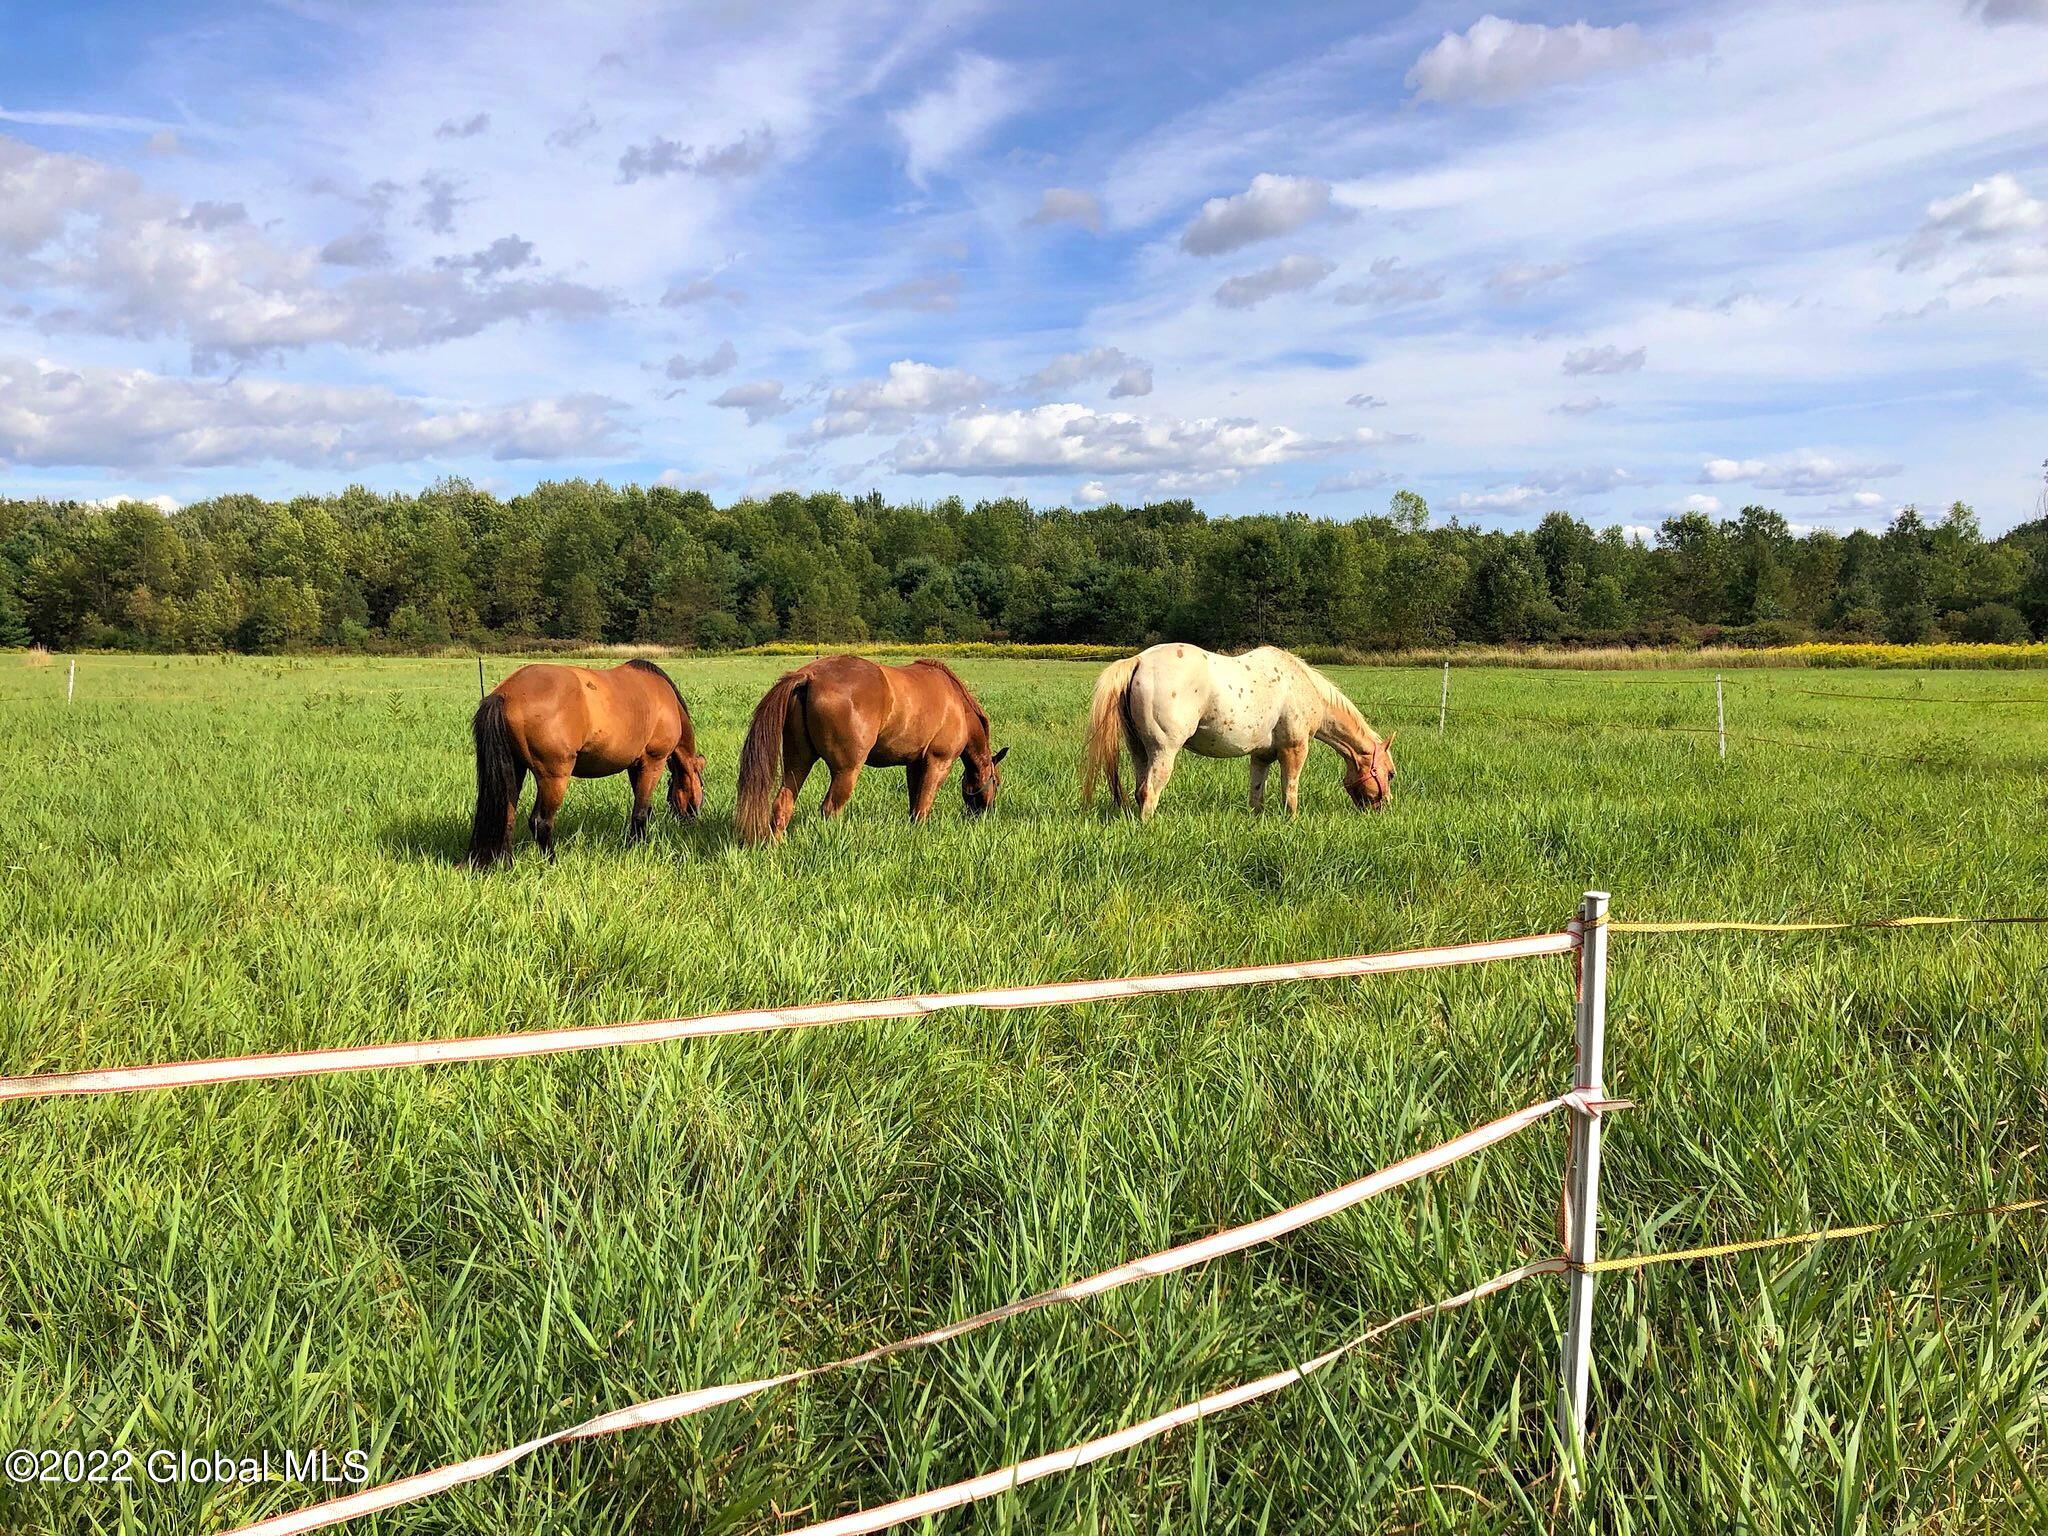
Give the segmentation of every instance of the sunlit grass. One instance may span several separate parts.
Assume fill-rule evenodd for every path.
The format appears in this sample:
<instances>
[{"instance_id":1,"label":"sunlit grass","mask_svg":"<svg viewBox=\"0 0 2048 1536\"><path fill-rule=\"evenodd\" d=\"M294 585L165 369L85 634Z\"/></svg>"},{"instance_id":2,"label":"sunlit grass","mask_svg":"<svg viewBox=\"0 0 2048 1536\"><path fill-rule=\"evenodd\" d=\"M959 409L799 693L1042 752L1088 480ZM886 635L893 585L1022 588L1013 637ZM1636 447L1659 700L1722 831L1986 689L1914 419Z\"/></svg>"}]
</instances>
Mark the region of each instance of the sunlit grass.
<instances>
[{"instance_id":1,"label":"sunlit grass","mask_svg":"<svg viewBox=\"0 0 2048 1536\"><path fill-rule=\"evenodd\" d=\"M1713 726L1713 687L1700 676L1458 671L1449 732L1436 736L1432 672L1336 669L1368 714L1399 728L1400 799L1378 817L1351 812L1328 753L1312 757L1298 821L1246 811L1244 765L1184 760L1151 826L1081 812L1074 777L1091 664L963 660L1011 753L998 813L969 824L950 785L930 825L906 827L901 774L869 773L842 823L816 819L817 783L782 848L739 851L728 833L737 740L781 658L674 663L710 760L708 815L623 851L624 780L573 787L553 868L525 840L509 873L464 874L475 662L84 658L69 707L63 669L0 668L0 1058L8 1072L594 1022L742 1006L1324 955L1554 929L1593 885L1630 918L2041 911L2048 720L2011 697L2011 676L1893 674L1855 687L1930 700L1915 706L1787 691L1811 674L1730 685L1730 730L1836 748L1812 753L1659 730ZM652 1395L845 1353L1305 1197L1569 1083L1570 971L1529 963L1024 1014L967 1015L506 1064L3 1107L0 1438L8 1446L373 1449L382 1480ZM1555 1246L1563 1128L1556 1124L1266 1250L680 1424L566 1449L364 1529L398 1532L768 1532L1069 1443L1286 1362ZM1614 1532L2041 1530L2048 1223L2019 1216L1603 1281L1587 1525ZM1604 1196L1610 1254L2039 1195L2048 1112L2048 941L2035 929L1615 940L1609 1080L1642 1107L1610 1125ZM934 1529L1549 1531L1561 1524L1549 1431L1562 1287L1540 1280L1467 1312L1407 1330L1271 1402L935 1524ZM279 1485L0 1490L0 1527L66 1532L218 1530L320 1493Z\"/></svg>"}]
</instances>

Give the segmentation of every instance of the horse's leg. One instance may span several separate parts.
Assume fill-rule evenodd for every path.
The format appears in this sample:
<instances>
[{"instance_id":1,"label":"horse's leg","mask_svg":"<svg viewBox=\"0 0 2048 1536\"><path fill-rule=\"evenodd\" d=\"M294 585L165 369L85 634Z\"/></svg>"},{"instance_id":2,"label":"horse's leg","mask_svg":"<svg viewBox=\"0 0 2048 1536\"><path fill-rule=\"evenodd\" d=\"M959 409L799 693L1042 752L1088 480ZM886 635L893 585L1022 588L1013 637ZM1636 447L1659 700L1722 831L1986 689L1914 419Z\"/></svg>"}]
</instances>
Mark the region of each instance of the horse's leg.
<instances>
[{"instance_id":1,"label":"horse's leg","mask_svg":"<svg viewBox=\"0 0 2048 1536\"><path fill-rule=\"evenodd\" d=\"M1308 743L1304 743L1281 749L1279 759L1283 774L1285 805L1290 818L1297 813L1298 806L1298 783L1308 752Z\"/></svg>"},{"instance_id":2,"label":"horse's leg","mask_svg":"<svg viewBox=\"0 0 2048 1536\"><path fill-rule=\"evenodd\" d=\"M642 758L627 771L632 791L632 804L626 838L627 845L632 846L645 839L652 802L659 780L664 761L660 756Z\"/></svg>"},{"instance_id":3,"label":"horse's leg","mask_svg":"<svg viewBox=\"0 0 2048 1536\"><path fill-rule=\"evenodd\" d=\"M1137 792L1140 820L1149 820L1155 812L1158 802L1170 778L1179 747L1162 744L1150 752Z\"/></svg>"},{"instance_id":4,"label":"horse's leg","mask_svg":"<svg viewBox=\"0 0 2048 1536\"><path fill-rule=\"evenodd\" d=\"M1270 755L1254 754L1250 758L1249 783L1249 801L1251 810L1255 813L1263 812L1267 779L1274 760Z\"/></svg>"},{"instance_id":5,"label":"horse's leg","mask_svg":"<svg viewBox=\"0 0 2048 1536\"><path fill-rule=\"evenodd\" d=\"M938 791L950 772L952 759L939 757L929 757L913 760L908 766L910 781L910 819L915 823L928 819Z\"/></svg>"},{"instance_id":6,"label":"horse's leg","mask_svg":"<svg viewBox=\"0 0 2048 1536\"><path fill-rule=\"evenodd\" d=\"M570 778L569 772L552 773L536 769L537 792L535 805L530 818L530 827L537 845L552 862L555 858L553 835L555 817L565 797Z\"/></svg>"},{"instance_id":7,"label":"horse's leg","mask_svg":"<svg viewBox=\"0 0 2048 1536\"><path fill-rule=\"evenodd\" d=\"M771 825L772 837L781 839L793 816L798 797L816 759L808 752L793 755L786 745L782 781L773 806Z\"/></svg>"},{"instance_id":8,"label":"horse's leg","mask_svg":"<svg viewBox=\"0 0 2048 1536\"><path fill-rule=\"evenodd\" d=\"M828 791L821 805L821 815L827 818L837 817L852 797L863 763L856 761L848 765L832 767Z\"/></svg>"}]
</instances>

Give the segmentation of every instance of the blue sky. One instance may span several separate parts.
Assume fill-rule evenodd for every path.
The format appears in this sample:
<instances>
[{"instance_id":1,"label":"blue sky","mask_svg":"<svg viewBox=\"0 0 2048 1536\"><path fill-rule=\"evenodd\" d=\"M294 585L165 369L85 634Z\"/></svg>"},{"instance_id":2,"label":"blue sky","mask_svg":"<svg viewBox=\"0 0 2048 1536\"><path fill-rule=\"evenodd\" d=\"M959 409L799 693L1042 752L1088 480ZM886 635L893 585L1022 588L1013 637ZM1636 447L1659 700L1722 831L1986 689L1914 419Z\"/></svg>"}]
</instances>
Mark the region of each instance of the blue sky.
<instances>
[{"instance_id":1,"label":"blue sky","mask_svg":"<svg viewBox=\"0 0 2048 1536\"><path fill-rule=\"evenodd\" d=\"M1215 512L1376 510L1402 485L1471 522L1520 527L1561 505L1596 523L1648 528L1675 510L1773 504L1798 526L1881 525L1899 504L1970 500L1993 530L2034 514L2048 420L2048 0L1865 0L1854 6L1180 6L923 4L392 6L288 0L268 5L0 5L0 483L13 493L194 499L212 492L406 488L453 473L506 493L568 474L704 487L720 500L786 487L1083 504L1188 495Z\"/></svg>"}]
</instances>

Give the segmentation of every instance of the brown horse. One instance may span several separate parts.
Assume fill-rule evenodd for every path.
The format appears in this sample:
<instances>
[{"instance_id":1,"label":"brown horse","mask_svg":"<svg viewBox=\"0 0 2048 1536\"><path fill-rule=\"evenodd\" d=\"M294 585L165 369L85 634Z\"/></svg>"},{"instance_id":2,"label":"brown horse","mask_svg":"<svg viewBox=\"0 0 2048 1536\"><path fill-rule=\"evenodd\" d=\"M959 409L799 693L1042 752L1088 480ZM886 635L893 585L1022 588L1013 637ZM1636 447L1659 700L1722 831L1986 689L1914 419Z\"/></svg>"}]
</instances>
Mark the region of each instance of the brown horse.
<instances>
[{"instance_id":1,"label":"brown horse","mask_svg":"<svg viewBox=\"0 0 2048 1536\"><path fill-rule=\"evenodd\" d=\"M904 666L881 665L853 655L828 656L783 675L758 704L741 755L736 831L743 844L781 838L791 819L797 797L816 761L825 760L831 783L820 810L827 817L836 816L850 800L863 765L907 769L910 819L924 821L955 759L964 759L963 800L968 814L977 815L992 806L1001 780L997 767L1009 749L991 753L988 717L962 680L941 662L924 658Z\"/></svg>"},{"instance_id":2,"label":"brown horse","mask_svg":"<svg viewBox=\"0 0 2048 1536\"><path fill-rule=\"evenodd\" d=\"M634 798L626 837L629 845L644 837L653 794L664 763L670 768L668 803L677 817L694 817L703 806L703 757L696 752L692 719L674 683L651 661L634 659L609 670L542 664L521 666L484 700L473 718L478 790L468 862L476 869L511 860L516 806L529 769L536 776L537 792L530 824L537 845L553 859L553 824L571 777L592 778L629 773Z\"/></svg>"}]
</instances>

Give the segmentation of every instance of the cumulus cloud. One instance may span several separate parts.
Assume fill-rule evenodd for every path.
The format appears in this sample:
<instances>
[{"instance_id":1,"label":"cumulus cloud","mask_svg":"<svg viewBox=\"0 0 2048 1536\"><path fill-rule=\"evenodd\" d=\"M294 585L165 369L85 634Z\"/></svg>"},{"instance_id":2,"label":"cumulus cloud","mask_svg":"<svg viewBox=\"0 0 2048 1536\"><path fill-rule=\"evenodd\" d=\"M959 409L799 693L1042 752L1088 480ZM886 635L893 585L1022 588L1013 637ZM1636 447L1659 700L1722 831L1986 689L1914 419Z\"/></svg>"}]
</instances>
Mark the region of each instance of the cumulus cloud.
<instances>
[{"instance_id":1,"label":"cumulus cloud","mask_svg":"<svg viewBox=\"0 0 2048 1536\"><path fill-rule=\"evenodd\" d=\"M793 403L783 398L783 382L773 379L763 379L732 386L709 402L717 408L743 410L749 425L756 425L792 410Z\"/></svg>"},{"instance_id":2,"label":"cumulus cloud","mask_svg":"<svg viewBox=\"0 0 2048 1536\"><path fill-rule=\"evenodd\" d=\"M956 57L947 81L887 116L906 147L905 172L921 187L933 172L944 170L982 143L996 126L1023 106L1023 78L1012 65L977 54L964 52Z\"/></svg>"},{"instance_id":3,"label":"cumulus cloud","mask_svg":"<svg viewBox=\"0 0 2048 1536\"><path fill-rule=\"evenodd\" d=\"M1360 444L1356 434L1333 439L1315 438L1287 427L1240 419L1205 418L1194 420L1146 418L1122 412L1097 412L1076 403L1057 403L1016 410L974 412L955 416L931 431L903 438L889 456L897 471L913 474L1003 475L1069 473L1097 474L1206 475L1226 484L1248 471L1351 450Z\"/></svg>"},{"instance_id":4,"label":"cumulus cloud","mask_svg":"<svg viewBox=\"0 0 2048 1536\"><path fill-rule=\"evenodd\" d=\"M480 111L466 118L445 120L436 128L435 137L442 140L457 140L475 137L487 131L492 120L489 111Z\"/></svg>"},{"instance_id":5,"label":"cumulus cloud","mask_svg":"<svg viewBox=\"0 0 2048 1536\"><path fill-rule=\"evenodd\" d=\"M1090 192L1064 187L1053 187L1043 190L1038 208L1023 222L1032 226L1071 222L1098 234L1102 227L1102 211L1098 199Z\"/></svg>"},{"instance_id":6,"label":"cumulus cloud","mask_svg":"<svg viewBox=\"0 0 2048 1536\"><path fill-rule=\"evenodd\" d=\"M715 301L737 304L744 301L744 294L739 291L719 285L713 277L707 275L691 279L678 279L669 283L660 300L662 306L672 308L687 307Z\"/></svg>"},{"instance_id":7,"label":"cumulus cloud","mask_svg":"<svg viewBox=\"0 0 2048 1536\"><path fill-rule=\"evenodd\" d=\"M1511 263L1498 269L1489 276L1486 282L1488 290L1507 300L1520 300L1537 289L1555 282L1569 274L1571 268L1564 263L1546 264Z\"/></svg>"},{"instance_id":8,"label":"cumulus cloud","mask_svg":"<svg viewBox=\"0 0 2048 1536\"><path fill-rule=\"evenodd\" d=\"M2019 22L2048 23L2048 0L1969 0L1969 12L1990 26Z\"/></svg>"},{"instance_id":9,"label":"cumulus cloud","mask_svg":"<svg viewBox=\"0 0 2048 1536\"><path fill-rule=\"evenodd\" d=\"M1025 381L1025 388L1040 391L1054 391L1066 389L1078 383L1105 378L1116 380L1109 392L1111 398L1142 397L1152 392L1153 378L1151 365L1112 346L1100 347L1058 355Z\"/></svg>"},{"instance_id":10,"label":"cumulus cloud","mask_svg":"<svg viewBox=\"0 0 2048 1536\"><path fill-rule=\"evenodd\" d=\"M1597 395L1569 398L1552 409L1555 413L1573 416L1583 416L1614 409L1614 402Z\"/></svg>"},{"instance_id":11,"label":"cumulus cloud","mask_svg":"<svg viewBox=\"0 0 2048 1536\"><path fill-rule=\"evenodd\" d=\"M535 263L534 246L515 234L500 237L481 250L462 256L436 258L434 265L441 268L468 269L486 277Z\"/></svg>"},{"instance_id":12,"label":"cumulus cloud","mask_svg":"<svg viewBox=\"0 0 2048 1536\"><path fill-rule=\"evenodd\" d=\"M1330 184L1318 178L1263 173L1255 176L1246 191L1232 196L1209 198L1181 236L1180 247L1192 255L1209 256L1224 254L1263 240L1284 236L1325 215L1332 209Z\"/></svg>"},{"instance_id":13,"label":"cumulus cloud","mask_svg":"<svg viewBox=\"0 0 2048 1536\"><path fill-rule=\"evenodd\" d=\"M940 275L907 279L867 291L859 296L859 302L869 308L887 310L894 309L918 312L952 312L957 306L962 281L957 273L945 273Z\"/></svg>"},{"instance_id":14,"label":"cumulus cloud","mask_svg":"<svg viewBox=\"0 0 2048 1536\"><path fill-rule=\"evenodd\" d=\"M663 369L669 379L678 381L704 377L713 377L730 371L737 364L738 356L732 343L728 338L710 353L699 359L692 359L681 352L670 356Z\"/></svg>"},{"instance_id":15,"label":"cumulus cloud","mask_svg":"<svg viewBox=\"0 0 2048 1536\"><path fill-rule=\"evenodd\" d=\"M1111 500L1111 493L1101 480L1092 480L1083 483L1076 491L1074 501L1076 505L1090 507L1104 505Z\"/></svg>"},{"instance_id":16,"label":"cumulus cloud","mask_svg":"<svg viewBox=\"0 0 2048 1536\"><path fill-rule=\"evenodd\" d=\"M1647 352L1644 346L1625 352L1612 344L1573 350L1567 353L1561 364L1562 373L1572 376L1615 374L1640 371L1646 363Z\"/></svg>"},{"instance_id":17,"label":"cumulus cloud","mask_svg":"<svg viewBox=\"0 0 2048 1536\"><path fill-rule=\"evenodd\" d=\"M319 251L319 260L324 264L345 267L369 267L389 265L392 255L384 235L376 230L361 230L337 237L324 245Z\"/></svg>"},{"instance_id":18,"label":"cumulus cloud","mask_svg":"<svg viewBox=\"0 0 2048 1536\"><path fill-rule=\"evenodd\" d=\"M556 277L506 277L504 263L529 251L515 236L452 264L422 269L366 270L330 282L322 267L366 267L389 258L375 231L344 237L317 250L278 242L248 219L193 218L171 201L148 192L135 176L78 156L52 154L0 138L0 253L32 261L38 286L63 300L38 316L46 332L86 332L145 340L183 336L201 363L329 344L393 351L468 336L498 322L536 318L587 319L609 312L614 301L597 290Z\"/></svg>"},{"instance_id":19,"label":"cumulus cloud","mask_svg":"<svg viewBox=\"0 0 2048 1536\"><path fill-rule=\"evenodd\" d=\"M421 203L416 218L417 223L438 234L452 233L456 209L468 200L458 195L459 181L438 173L428 173L420 178Z\"/></svg>"},{"instance_id":20,"label":"cumulus cloud","mask_svg":"<svg viewBox=\"0 0 2048 1536\"><path fill-rule=\"evenodd\" d=\"M1718 497L1704 493L1693 493L1670 505L1667 510L1675 514L1696 513L1708 516L1717 516L1723 511L1723 504Z\"/></svg>"},{"instance_id":21,"label":"cumulus cloud","mask_svg":"<svg viewBox=\"0 0 2048 1536\"><path fill-rule=\"evenodd\" d=\"M1535 470L1476 492L1463 492L1453 498L1452 505L1461 510L1521 511L1554 505L1558 500L1601 495L1635 482L1636 477L1618 467L1593 465Z\"/></svg>"},{"instance_id":22,"label":"cumulus cloud","mask_svg":"<svg viewBox=\"0 0 2048 1536\"><path fill-rule=\"evenodd\" d=\"M621 403L592 393L485 408L442 406L371 387L310 385L248 379L175 378L139 370L61 367L46 361L0 357L0 460L40 466L81 465L114 468L193 468L272 461L308 468L342 468L486 454L497 459L614 455L626 446Z\"/></svg>"},{"instance_id":23,"label":"cumulus cloud","mask_svg":"<svg viewBox=\"0 0 2048 1536\"><path fill-rule=\"evenodd\" d=\"M1344 285L1335 290L1334 298L1339 304L1390 307L1429 301L1440 297L1445 289L1442 279L1435 275L1404 268L1398 257L1385 257L1371 263L1369 280Z\"/></svg>"},{"instance_id":24,"label":"cumulus cloud","mask_svg":"<svg viewBox=\"0 0 2048 1536\"><path fill-rule=\"evenodd\" d=\"M1216 303L1224 308L1241 309L1253 307L1276 295L1310 290L1335 270L1334 264L1321 258L1292 253L1269 267L1231 277L1218 287L1214 296Z\"/></svg>"},{"instance_id":25,"label":"cumulus cloud","mask_svg":"<svg viewBox=\"0 0 2048 1536\"><path fill-rule=\"evenodd\" d=\"M1540 90L1609 71L1643 66L1676 53L1697 51L1706 45L1696 36L1665 41L1652 38L1633 22L1605 28L1582 21L1560 26L1510 21L1489 13L1462 33L1447 33L1418 59L1405 80L1417 98L1447 103L1502 104Z\"/></svg>"},{"instance_id":26,"label":"cumulus cloud","mask_svg":"<svg viewBox=\"0 0 2048 1536\"><path fill-rule=\"evenodd\" d=\"M1377 488L1386 484L1393 478L1390 472L1380 470L1361 469L1323 477L1316 482L1312 494L1319 496L1333 494L1358 492Z\"/></svg>"},{"instance_id":27,"label":"cumulus cloud","mask_svg":"<svg viewBox=\"0 0 2048 1536\"><path fill-rule=\"evenodd\" d=\"M1902 472L1902 466L1892 463L1844 461L1810 451L1763 459L1710 458L1703 463L1698 483L1712 485L1747 483L1759 489L1794 495L1837 495L1859 487L1869 480L1885 478Z\"/></svg>"},{"instance_id":28,"label":"cumulus cloud","mask_svg":"<svg viewBox=\"0 0 2048 1536\"><path fill-rule=\"evenodd\" d=\"M1902 271L1928 267L1949 251L1952 244L1994 244L2048 230L2048 203L2031 195L2012 174L2002 172L1974 184L1966 192L1928 203L1922 224L1901 249L1897 267Z\"/></svg>"},{"instance_id":29,"label":"cumulus cloud","mask_svg":"<svg viewBox=\"0 0 2048 1536\"><path fill-rule=\"evenodd\" d=\"M179 221L180 227L201 230L214 230L248 222L246 207L240 202L218 202L201 200L195 203Z\"/></svg>"},{"instance_id":30,"label":"cumulus cloud","mask_svg":"<svg viewBox=\"0 0 2048 1536\"><path fill-rule=\"evenodd\" d=\"M812 443L907 425L917 416L954 410L980 403L992 389L987 381L965 370L944 368L911 360L892 362L886 375L834 388L826 399L827 410L793 437L795 442Z\"/></svg>"},{"instance_id":31,"label":"cumulus cloud","mask_svg":"<svg viewBox=\"0 0 2048 1536\"><path fill-rule=\"evenodd\" d=\"M1831 514L1865 517L1890 511L1892 499L1874 491L1860 490L1845 494L1827 506L1826 511Z\"/></svg>"},{"instance_id":32,"label":"cumulus cloud","mask_svg":"<svg viewBox=\"0 0 2048 1536\"><path fill-rule=\"evenodd\" d=\"M704 150L656 135L643 144L629 146L621 155L617 164L617 179L622 185L681 173L711 178L733 178L751 175L762 169L773 156L775 141L771 130L764 125L759 131L748 130L732 143Z\"/></svg>"}]
</instances>

